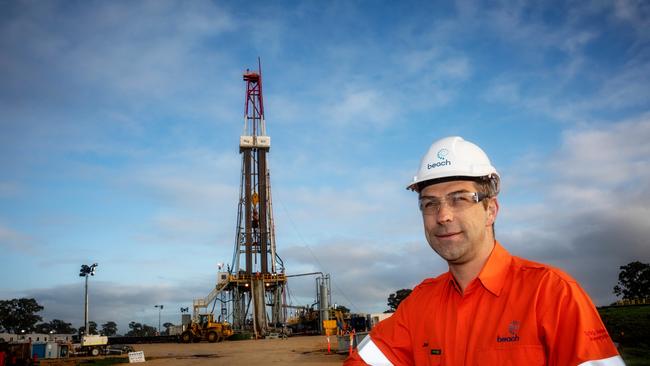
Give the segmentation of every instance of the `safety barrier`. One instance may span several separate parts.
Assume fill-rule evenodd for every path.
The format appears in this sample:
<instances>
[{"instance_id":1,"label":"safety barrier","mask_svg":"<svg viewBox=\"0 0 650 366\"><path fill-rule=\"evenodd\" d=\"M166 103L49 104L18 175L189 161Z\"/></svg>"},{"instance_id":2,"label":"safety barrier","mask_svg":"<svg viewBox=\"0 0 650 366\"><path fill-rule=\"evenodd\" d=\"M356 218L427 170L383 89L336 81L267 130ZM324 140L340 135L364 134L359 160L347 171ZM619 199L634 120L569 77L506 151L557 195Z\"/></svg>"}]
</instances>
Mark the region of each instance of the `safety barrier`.
<instances>
[{"instance_id":1,"label":"safety barrier","mask_svg":"<svg viewBox=\"0 0 650 366\"><path fill-rule=\"evenodd\" d=\"M357 347L357 346L370 332L358 332L354 331L347 332L343 335L337 335L338 345L338 353L344 353L346 352L351 353L353 349Z\"/></svg>"}]
</instances>

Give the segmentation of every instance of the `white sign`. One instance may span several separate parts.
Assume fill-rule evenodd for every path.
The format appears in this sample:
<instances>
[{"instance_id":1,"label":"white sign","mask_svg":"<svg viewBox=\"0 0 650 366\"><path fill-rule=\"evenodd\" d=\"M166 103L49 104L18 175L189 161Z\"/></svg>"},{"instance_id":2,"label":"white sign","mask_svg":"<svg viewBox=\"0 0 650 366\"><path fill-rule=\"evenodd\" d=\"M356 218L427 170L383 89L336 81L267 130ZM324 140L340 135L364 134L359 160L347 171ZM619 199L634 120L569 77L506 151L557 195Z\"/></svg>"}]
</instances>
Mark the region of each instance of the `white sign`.
<instances>
[{"instance_id":1,"label":"white sign","mask_svg":"<svg viewBox=\"0 0 650 366\"><path fill-rule=\"evenodd\" d=\"M144 353L143 351L140 351L136 352L130 352L128 353L129 359L129 363L132 363L145 362L145 358Z\"/></svg>"}]
</instances>

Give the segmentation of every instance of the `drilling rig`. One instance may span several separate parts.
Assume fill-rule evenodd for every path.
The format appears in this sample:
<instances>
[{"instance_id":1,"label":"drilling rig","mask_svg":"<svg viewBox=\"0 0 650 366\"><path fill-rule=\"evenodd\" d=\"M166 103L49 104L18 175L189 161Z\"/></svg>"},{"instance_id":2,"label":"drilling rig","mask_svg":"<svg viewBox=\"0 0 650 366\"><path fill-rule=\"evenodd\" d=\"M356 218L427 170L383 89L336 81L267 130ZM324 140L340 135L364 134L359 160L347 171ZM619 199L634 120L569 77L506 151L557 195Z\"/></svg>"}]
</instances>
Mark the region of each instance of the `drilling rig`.
<instances>
[{"instance_id":1,"label":"drilling rig","mask_svg":"<svg viewBox=\"0 0 650 366\"><path fill-rule=\"evenodd\" d=\"M251 332L258 338L282 327L286 319L285 294L287 280L283 263L276 250L271 193L270 175L267 163L267 156L270 150L271 140L266 131L263 100L261 64L258 59L258 71L244 71L243 78L246 85L246 94L243 132L240 137L239 150L242 160L236 234L232 262L226 271L218 273L217 283L208 296L193 302L193 318L198 319L201 314L201 309L206 309L212 303L214 309L218 301L221 307L220 321L231 321L234 332Z\"/></svg>"}]
</instances>

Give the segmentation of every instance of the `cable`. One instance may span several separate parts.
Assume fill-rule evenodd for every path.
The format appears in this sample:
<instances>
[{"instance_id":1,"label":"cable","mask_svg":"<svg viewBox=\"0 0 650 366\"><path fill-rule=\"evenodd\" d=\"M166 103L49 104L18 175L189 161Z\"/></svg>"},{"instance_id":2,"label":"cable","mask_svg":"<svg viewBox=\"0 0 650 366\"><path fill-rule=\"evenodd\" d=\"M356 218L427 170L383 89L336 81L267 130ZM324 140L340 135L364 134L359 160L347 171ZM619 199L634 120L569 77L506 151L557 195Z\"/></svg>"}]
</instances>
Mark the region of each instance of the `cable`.
<instances>
[{"instance_id":1,"label":"cable","mask_svg":"<svg viewBox=\"0 0 650 366\"><path fill-rule=\"evenodd\" d=\"M306 247L308 251L314 260L317 264L321 272L329 273L318 259L314 254L310 246L302 236L300 232L295 224L288 211L281 200L278 200L283 209L284 210L291 225L294 229L300 240ZM355 312L359 312L359 310L356 306L347 296L336 284L330 277L330 282L334 282L333 284L335 288L348 302L353 309L354 307Z\"/></svg>"}]
</instances>

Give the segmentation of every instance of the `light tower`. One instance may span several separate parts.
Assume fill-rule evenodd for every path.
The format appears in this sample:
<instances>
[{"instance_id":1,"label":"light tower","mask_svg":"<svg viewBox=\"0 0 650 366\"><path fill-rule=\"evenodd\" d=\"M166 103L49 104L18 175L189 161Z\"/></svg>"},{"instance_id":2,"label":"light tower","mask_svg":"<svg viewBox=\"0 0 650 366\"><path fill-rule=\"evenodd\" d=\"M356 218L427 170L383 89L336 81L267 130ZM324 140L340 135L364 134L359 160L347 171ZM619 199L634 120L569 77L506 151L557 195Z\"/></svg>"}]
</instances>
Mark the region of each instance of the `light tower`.
<instances>
[{"instance_id":1,"label":"light tower","mask_svg":"<svg viewBox=\"0 0 650 366\"><path fill-rule=\"evenodd\" d=\"M89 307L88 302L88 276L94 276L95 270L98 265L99 264L95 263L89 266L87 265L82 265L80 270L79 277L85 277L85 293L84 316L84 325L85 331L84 335L88 335L89 331L88 320L88 311Z\"/></svg>"},{"instance_id":2,"label":"light tower","mask_svg":"<svg viewBox=\"0 0 650 366\"><path fill-rule=\"evenodd\" d=\"M233 325L235 329L245 329L249 311L253 322L253 330L258 337L266 334L269 328L280 326L284 319L282 309L286 280L283 264L276 251L272 207L269 170L267 164L267 155L270 149L271 139L267 134L264 113L261 66L258 66L258 72L247 70L242 77L246 84L246 96L243 134L240 138L240 151L242 162L239 203L238 207L236 240L230 274L233 305Z\"/></svg>"},{"instance_id":3,"label":"light tower","mask_svg":"<svg viewBox=\"0 0 650 366\"><path fill-rule=\"evenodd\" d=\"M158 325L158 333L160 336L161 332L161 312L164 307L164 305L155 305L154 307L158 309L159 310Z\"/></svg>"}]
</instances>

